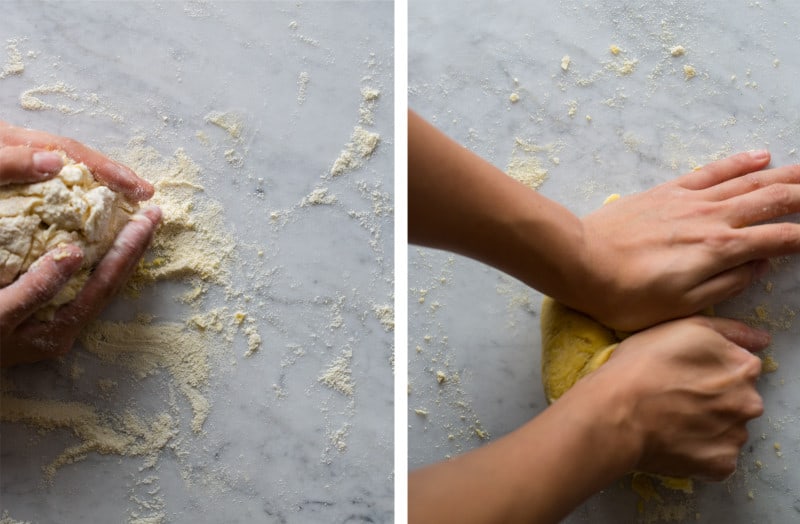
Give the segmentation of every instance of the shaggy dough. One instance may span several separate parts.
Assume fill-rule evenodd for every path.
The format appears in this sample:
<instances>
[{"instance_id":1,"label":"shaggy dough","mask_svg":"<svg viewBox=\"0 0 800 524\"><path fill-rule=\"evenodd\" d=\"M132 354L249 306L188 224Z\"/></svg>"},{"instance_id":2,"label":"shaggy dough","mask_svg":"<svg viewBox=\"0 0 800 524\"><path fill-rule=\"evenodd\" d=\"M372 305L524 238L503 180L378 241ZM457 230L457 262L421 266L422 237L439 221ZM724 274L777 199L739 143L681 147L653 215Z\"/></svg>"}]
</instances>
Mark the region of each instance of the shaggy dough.
<instances>
[{"instance_id":1,"label":"shaggy dough","mask_svg":"<svg viewBox=\"0 0 800 524\"><path fill-rule=\"evenodd\" d=\"M98 182L83 163L76 163L65 156L65 164L57 176L45 182L29 184L15 184L0 187L0 288L10 284L29 269L34 262L45 253L65 243L74 244L82 249L84 256L82 269L48 306L52 309L73 299L88 278L89 270L108 251L117 235L137 207L123 196Z\"/></svg>"}]
</instances>

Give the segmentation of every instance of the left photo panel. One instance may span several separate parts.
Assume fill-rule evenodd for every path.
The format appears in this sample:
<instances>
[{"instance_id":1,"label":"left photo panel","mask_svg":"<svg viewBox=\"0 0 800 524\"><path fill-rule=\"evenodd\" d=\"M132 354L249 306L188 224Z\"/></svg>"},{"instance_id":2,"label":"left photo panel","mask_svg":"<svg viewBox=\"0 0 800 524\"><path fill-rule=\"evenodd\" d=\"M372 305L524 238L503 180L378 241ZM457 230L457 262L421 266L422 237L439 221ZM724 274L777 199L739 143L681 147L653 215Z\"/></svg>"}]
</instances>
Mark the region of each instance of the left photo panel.
<instances>
[{"instance_id":1,"label":"left photo panel","mask_svg":"<svg viewBox=\"0 0 800 524\"><path fill-rule=\"evenodd\" d=\"M392 522L394 518L393 466L394 430L394 6L392 2L73 2L56 4L4 2L0 47L0 274L0 519L3 523L96 522L155 524L202 522Z\"/></svg>"}]
</instances>

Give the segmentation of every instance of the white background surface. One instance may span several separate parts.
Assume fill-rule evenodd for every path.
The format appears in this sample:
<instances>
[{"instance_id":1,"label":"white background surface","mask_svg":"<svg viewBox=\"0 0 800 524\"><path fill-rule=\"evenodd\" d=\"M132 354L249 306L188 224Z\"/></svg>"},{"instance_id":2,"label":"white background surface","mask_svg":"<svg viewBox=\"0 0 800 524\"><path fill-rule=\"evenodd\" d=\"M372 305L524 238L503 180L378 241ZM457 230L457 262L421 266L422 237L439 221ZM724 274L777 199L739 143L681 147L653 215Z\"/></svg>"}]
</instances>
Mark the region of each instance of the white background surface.
<instances>
[{"instance_id":1,"label":"white background surface","mask_svg":"<svg viewBox=\"0 0 800 524\"><path fill-rule=\"evenodd\" d=\"M504 170L513 156L516 138L547 148L534 156L549 173L540 191L582 215L600 206L608 194L640 191L709 161L742 150L769 147L775 165L800 162L800 57L800 9L789 1L671 2L469 2L412 0L409 6L409 106L457 140ZM409 247L409 468L433 462L481 445L476 429L497 438L515 429L546 407L539 374L539 294L503 274L458 256ZM751 437L743 452L736 476L722 484L698 484L692 497L661 492L664 505L646 504L644 514L637 513L637 497L627 479L613 485L578 509L567 522L659 522L672 511L688 522L786 523L800 520L800 320L789 321L783 308L800 311L799 259L782 263L745 295L719 308L719 312L741 318L752 317L755 305L767 305L773 320L785 319L792 327L774 330L772 351L781 368L758 382L766 407L765 416L749 425ZM630 75L617 73L624 60L636 61ZM683 57L672 57L668 50L679 44L687 50ZM693 65L698 76L685 80L683 65ZM443 371L450 380L439 386L435 372ZM572 57L568 71L560 69L563 55ZM614 43L623 51L615 58L608 49ZM508 101L512 91L520 96L518 103ZM771 294L765 290L766 280L775 284ZM781 458L772 446L781 443Z\"/></svg>"}]
</instances>

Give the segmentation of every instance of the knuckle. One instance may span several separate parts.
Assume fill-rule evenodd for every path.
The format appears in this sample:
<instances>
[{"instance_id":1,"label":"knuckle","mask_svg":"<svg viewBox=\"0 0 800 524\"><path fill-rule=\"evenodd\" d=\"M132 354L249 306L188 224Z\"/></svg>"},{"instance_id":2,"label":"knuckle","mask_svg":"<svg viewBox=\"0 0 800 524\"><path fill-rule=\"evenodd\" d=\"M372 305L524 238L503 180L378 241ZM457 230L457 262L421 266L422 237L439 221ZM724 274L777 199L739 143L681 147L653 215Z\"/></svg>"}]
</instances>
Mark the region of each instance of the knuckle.
<instances>
[{"instance_id":1,"label":"knuckle","mask_svg":"<svg viewBox=\"0 0 800 524\"><path fill-rule=\"evenodd\" d=\"M785 206L789 204L792 198L792 192L786 184L776 183L765 188L766 193L771 203L781 206Z\"/></svg>"},{"instance_id":2,"label":"knuckle","mask_svg":"<svg viewBox=\"0 0 800 524\"><path fill-rule=\"evenodd\" d=\"M759 189L763 186L763 182L761 177L758 172L753 172L747 174L742 177L742 179L751 190Z\"/></svg>"},{"instance_id":3,"label":"knuckle","mask_svg":"<svg viewBox=\"0 0 800 524\"><path fill-rule=\"evenodd\" d=\"M800 246L800 233L796 224L786 223L775 224L776 238L777 242L781 245L792 246Z\"/></svg>"},{"instance_id":4,"label":"knuckle","mask_svg":"<svg viewBox=\"0 0 800 524\"><path fill-rule=\"evenodd\" d=\"M736 428L733 433L732 439L737 448L740 448L746 444L749 438L749 434L746 428L743 425Z\"/></svg>"},{"instance_id":5,"label":"knuckle","mask_svg":"<svg viewBox=\"0 0 800 524\"><path fill-rule=\"evenodd\" d=\"M81 143L76 140L72 138L67 137L63 137L58 139L59 146L66 150L74 150L78 149L82 147Z\"/></svg>"},{"instance_id":6,"label":"knuckle","mask_svg":"<svg viewBox=\"0 0 800 524\"><path fill-rule=\"evenodd\" d=\"M747 354L747 359L743 367L746 378L750 380L754 380L758 378L761 374L763 365L762 360L758 357L750 353Z\"/></svg>"},{"instance_id":7,"label":"knuckle","mask_svg":"<svg viewBox=\"0 0 800 524\"><path fill-rule=\"evenodd\" d=\"M739 447L738 445L735 450L731 450L731 452L726 453L714 461L710 473L712 480L718 481L722 481L734 474L737 468L737 462Z\"/></svg>"},{"instance_id":8,"label":"knuckle","mask_svg":"<svg viewBox=\"0 0 800 524\"><path fill-rule=\"evenodd\" d=\"M747 407L745 415L749 419L757 418L764 414L764 404L763 400L759 394L755 393L752 399L747 403Z\"/></svg>"}]
</instances>

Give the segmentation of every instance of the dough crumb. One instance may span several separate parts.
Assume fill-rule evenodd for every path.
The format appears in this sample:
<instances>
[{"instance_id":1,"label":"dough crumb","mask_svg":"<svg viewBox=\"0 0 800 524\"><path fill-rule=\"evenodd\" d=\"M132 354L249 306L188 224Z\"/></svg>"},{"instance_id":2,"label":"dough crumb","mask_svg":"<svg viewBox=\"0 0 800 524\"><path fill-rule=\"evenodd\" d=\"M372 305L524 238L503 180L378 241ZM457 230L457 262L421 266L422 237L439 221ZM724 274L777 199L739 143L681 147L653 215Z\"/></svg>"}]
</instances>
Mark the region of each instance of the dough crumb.
<instances>
[{"instance_id":1,"label":"dough crumb","mask_svg":"<svg viewBox=\"0 0 800 524\"><path fill-rule=\"evenodd\" d=\"M442 371L437 371L436 374L437 383L442 384L447 381L447 377L445 373Z\"/></svg>"},{"instance_id":2,"label":"dough crumb","mask_svg":"<svg viewBox=\"0 0 800 524\"><path fill-rule=\"evenodd\" d=\"M569 55L565 55L561 60L561 65L560 63L561 68L563 71L567 71L570 67L571 59Z\"/></svg>"},{"instance_id":3,"label":"dough crumb","mask_svg":"<svg viewBox=\"0 0 800 524\"><path fill-rule=\"evenodd\" d=\"M517 103L520 99L519 95L515 92L512 92L509 96L509 101L512 103Z\"/></svg>"},{"instance_id":4,"label":"dough crumb","mask_svg":"<svg viewBox=\"0 0 800 524\"><path fill-rule=\"evenodd\" d=\"M568 103L568 111L567 113L570 118L574 118L577 112L578 107L578 103L577 100L573 100Z\"/></svg>"},{"instance_id":5,"label":"dough crumb","mask_svg":"<svg viewBox=\"0 0 800 524\"><path fill-rule=\"evenodd\" d=\"M610 44L609 50L612 55L616 56L620 54L621 50L617 45L613 44L611 46Z\"/></svg>"},{"instance_id":6,"label":"dough crumb","mask_svg":"<svg viewBox=\"0 0 800 524\"><path fill-rule=\"evenodd\" d=\"M772 355L766 355L762 361L762 373L773 373L779 369L779 364Z\"/></svg>"},{"instance_id":7,"label":"dough crumb","mask_svg":"<svg viewBox=\"0 0 800 524\"><path fill-rule=\"evenodd\" d=\"M682 45L678 45L671 48L670 47L670 52L671 56L676 57L683 56L685 53L685 49Z\"/></svg>"},{"instance_id":8,"label":"dough crumb","mask_svg":"<svg viewBox=\"0 0 800 524\"><path fill-rule=\"evenodd\" d=\"M684 65L683 68L684 76L686 80L688 80L694 78L697 74L696 70L693 66L689 65Z\"/></svg>"}]
</instances>

